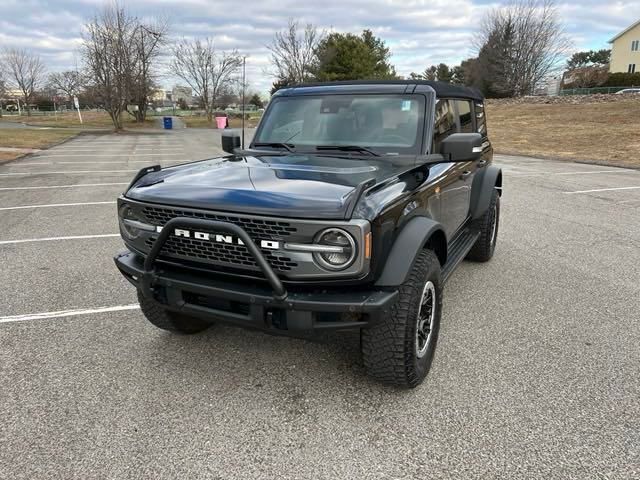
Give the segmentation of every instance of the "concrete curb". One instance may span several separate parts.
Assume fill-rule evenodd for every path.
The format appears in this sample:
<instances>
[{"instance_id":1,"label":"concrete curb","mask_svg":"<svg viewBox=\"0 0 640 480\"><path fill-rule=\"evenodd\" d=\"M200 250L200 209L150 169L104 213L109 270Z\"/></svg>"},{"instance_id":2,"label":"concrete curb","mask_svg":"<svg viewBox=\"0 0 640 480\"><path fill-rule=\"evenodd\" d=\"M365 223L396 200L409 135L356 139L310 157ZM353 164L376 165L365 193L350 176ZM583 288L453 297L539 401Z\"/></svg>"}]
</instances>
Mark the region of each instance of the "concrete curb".
<instances>
[{"instance_id":1,"label":"concrete curb","mask_svg":"<svg viewBox=\"0 0 640 480\"><path fill-rule=\"evenodd\" d=\"M507 151L502 151L494 150L494 154L499 155L513 156L536 159L551 160L566 163L572 163L603 166L635 170L640 170L640 165L624 165L610 161L590 159L580 159L564 158L547 155L533 155Z\"/></svg>"}]
</instances>

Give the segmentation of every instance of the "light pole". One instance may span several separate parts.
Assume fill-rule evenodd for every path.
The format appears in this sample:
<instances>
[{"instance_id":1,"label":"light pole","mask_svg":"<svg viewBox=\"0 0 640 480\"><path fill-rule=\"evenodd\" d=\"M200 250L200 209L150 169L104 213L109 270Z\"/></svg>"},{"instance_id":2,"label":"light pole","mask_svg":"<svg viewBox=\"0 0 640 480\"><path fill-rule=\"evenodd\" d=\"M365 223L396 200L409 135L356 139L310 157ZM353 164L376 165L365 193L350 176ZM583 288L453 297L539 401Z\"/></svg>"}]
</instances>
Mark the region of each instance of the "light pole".
<instances>
[{"instance_id":1,"label":"light pole","mask_svg":"<svg viewBox=\"0 0 640 480\"><path fill-rule=\"evenodd\" d=\"M242 71L242 103L241 110L242 120L241 125L242 129L241 138L241 147L244 151L245 145L245 90L246 68L246 56L243 56Z\"/></svg>"}]
</instances>

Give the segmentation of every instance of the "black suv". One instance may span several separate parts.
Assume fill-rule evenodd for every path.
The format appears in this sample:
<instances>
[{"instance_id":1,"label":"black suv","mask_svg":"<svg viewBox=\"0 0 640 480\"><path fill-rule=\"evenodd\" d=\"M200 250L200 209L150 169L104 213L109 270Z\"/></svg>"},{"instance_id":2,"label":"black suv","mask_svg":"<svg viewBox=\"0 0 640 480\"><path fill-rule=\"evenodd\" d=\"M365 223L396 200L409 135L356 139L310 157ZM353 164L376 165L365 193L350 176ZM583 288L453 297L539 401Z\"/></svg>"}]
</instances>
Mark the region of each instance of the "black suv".
<instances>
[{"instance_id":1,"label":"black suv","mask_svg":"<svg viewBox=\"0 0 640 480\"><path fill-rule=\"evenodd\" d=\"M239 133L225 129L222 134L222 147L230 155L161 169L157 166L141 170L118 202L120 232L128 249L114 258L121 273L137 288L140 305L148 320L159 328L180 333L199 333L216 320L285 334L326 329L360 329L363 360L368 373L381 381L411 387L418 385L429 371L438 337L444 284L462 258L485 262L491 258L496 244L502 179L501 170L492 165L492 148L487 135L482 95L472 89L429 81L371 81L304 85L280 90L274 95L248 148L241 150Z\"/></svg>"}]
</instances>

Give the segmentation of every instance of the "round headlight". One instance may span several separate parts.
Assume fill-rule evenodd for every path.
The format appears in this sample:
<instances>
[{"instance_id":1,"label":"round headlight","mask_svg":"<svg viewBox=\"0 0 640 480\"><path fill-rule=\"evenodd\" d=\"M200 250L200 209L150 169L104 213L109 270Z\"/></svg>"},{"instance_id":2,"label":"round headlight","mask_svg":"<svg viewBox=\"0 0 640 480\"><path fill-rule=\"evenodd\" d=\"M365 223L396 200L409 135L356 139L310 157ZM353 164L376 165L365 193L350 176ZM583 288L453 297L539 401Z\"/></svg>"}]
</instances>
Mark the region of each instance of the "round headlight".
<instances>
[{"instance_id":1,"label":"round headlight","mask_svg":"<svg viewBox=\"0 0 640 480\"><path fill-rule=\"evenodd\" d=\"M135 223L140 221L139 217L138 217L130 206L125 204L120 208L119 213L119 222L121 229L121 231L125 237L131 240L137 239L141 232L141 230L135 227ZM129 222L125 221L129 219Z\"/></svg>"},{"instance_id":2,"label":"round headlight","mask_svg":"<svg viewBox=\"0 0 640 480\"><path fill-rule=\"evenodd\" d=\"M337 228L329 228L321 232L316 237L315 244L328 247L325 252L319 251L314 253L314 260L322 267L329 270L341 270L346 268L352 264L356 257L357 251L355 241L351 235L344 230Z\"/></svg>"}]
</instances>

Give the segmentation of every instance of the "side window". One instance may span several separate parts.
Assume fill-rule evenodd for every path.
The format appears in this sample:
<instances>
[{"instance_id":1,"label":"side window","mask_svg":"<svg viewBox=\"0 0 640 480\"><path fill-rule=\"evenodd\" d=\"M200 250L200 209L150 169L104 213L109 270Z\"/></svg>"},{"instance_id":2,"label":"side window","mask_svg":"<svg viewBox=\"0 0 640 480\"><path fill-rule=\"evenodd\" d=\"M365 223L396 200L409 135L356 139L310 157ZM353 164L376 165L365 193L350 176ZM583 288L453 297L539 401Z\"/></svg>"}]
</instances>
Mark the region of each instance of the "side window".
<instances>
[{"instance_id":1,"label":"side window","mask_svg":"<svg viewBox=\"0 0 640 480\"><path fill-rule=\"evenodd\" d=\"M473 120L471 106L471 102L466 100L455 100L459 117L460 127L459 133L473 133L474 129L473 124Z\"/></svg>"},{"instance_id":2,"label":"side window","mask_svg":"<svg viewBox=\"0 0 640 480\"><path fill-rule=\"evenodd\" d=\"M456 133L457 129L455 114L452 100L441 99L437 101L435 115L433 151L435 153L439 153L440 149L440 144L445 138L451 134Z\"/></svg>"},{"instance_id":3,"label":"side window","mask_svg":"<svg viewBox=\"0 0 640 480\"><path fill-rule=\"evenodd\" d=\"M474 106L475 114L476 118L477 132L482 134L484 137L487 133L486 120L485 113L484 104L476 102Z\"/></svg>"}]
</instances>

